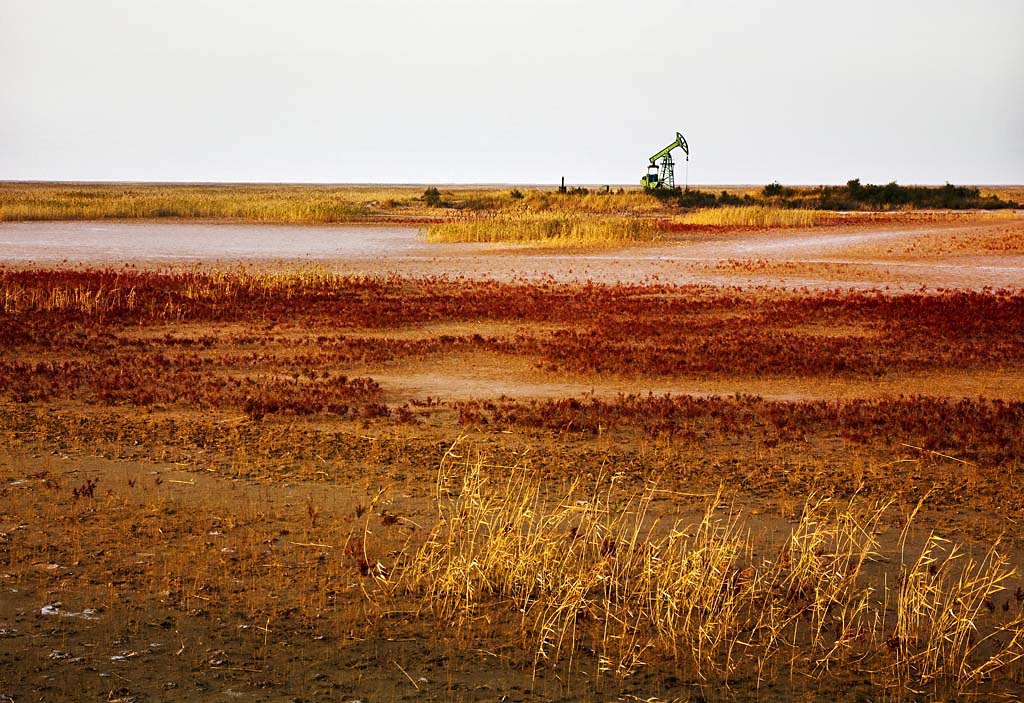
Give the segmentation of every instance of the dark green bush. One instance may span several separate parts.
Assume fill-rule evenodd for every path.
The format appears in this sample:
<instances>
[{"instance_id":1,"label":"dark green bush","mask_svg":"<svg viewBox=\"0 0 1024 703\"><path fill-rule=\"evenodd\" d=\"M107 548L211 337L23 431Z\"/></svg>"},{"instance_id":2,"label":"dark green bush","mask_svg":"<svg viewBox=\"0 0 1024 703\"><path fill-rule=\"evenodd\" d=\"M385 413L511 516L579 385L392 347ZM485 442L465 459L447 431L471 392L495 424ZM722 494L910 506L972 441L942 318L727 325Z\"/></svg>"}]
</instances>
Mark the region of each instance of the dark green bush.
<instances>
[{"instance_id":1,"label":"dark green bush","mask_svg":"<svg viewBox=\"0 0 1024 703\"><path fill-rule=\"evenodd\" d=\"M677 191L676 196L679 207L687 208L715 207L721 204L713 193L697 190Z\"/></svg>"},{"instance_id":2,"label":"dark green bush","mask_svg":"<svg viewBox=\"0 0 1024 703\"><path fill-rule=\"evenodd\" d=\"M428 206L435 207L441 207L443 203L441 195L439 191L436 187L428 187L424 192L423 199Z\"/></svg>"},{"instance_id":3,"label":"dark green bush","mask_svg":"<svg viewBox=\"0 0 1024 703\"><path fill-rule=\"evenodd\" d=\"M796 189L782 186L781 184L776 181L765 186L762 191L763 198L772 198L781 197L786 198L793 197L797 193Z\"/></svg>"},{"instance_id":4,"label":"dark green bush","mask_svg":"<svg viewBox=\"0 0 1024 703\"><path fill-rule=\"evenodd\" d=\"M760 197L745 194L741 197L722 191L718 196L704 191L662 188L646 191L652 196L664 201L669 201L681 208L699 208L746 205L770 205L774 207L815 209L836 211L881 210L904 208L939 209L984 209L1017 208L1022 206L1014 201L1005 201L996 196L982 196L978 188L948 184L941 187L915 186L902 186L893 181L884 185L862 184L860 179L852 179L842 186L823 186L801 189L783 186L777 182L770 183L762 189Z\"/></svg>"}]
</instances>

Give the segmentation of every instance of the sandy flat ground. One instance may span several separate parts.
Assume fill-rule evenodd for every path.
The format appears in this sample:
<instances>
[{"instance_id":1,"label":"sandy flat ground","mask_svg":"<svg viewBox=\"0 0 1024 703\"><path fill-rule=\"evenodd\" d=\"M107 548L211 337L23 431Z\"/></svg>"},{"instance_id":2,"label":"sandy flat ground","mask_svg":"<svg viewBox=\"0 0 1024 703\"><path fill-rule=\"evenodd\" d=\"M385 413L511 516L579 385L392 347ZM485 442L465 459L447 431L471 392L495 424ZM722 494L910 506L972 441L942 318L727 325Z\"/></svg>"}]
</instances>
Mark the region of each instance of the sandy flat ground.
<instances>
[{"instance_id":1,"label":"sandy flat ground","mask_svg":"<svg viewBox=\"0 0 1024 703\"><path fill-rule=\"evenodd\" d=\"M972 398L982 396L1012 401L1024 397L1024 370L948 371L893 375L877 380L854 380L843 378L751 378L723 379L675 378L658 381L647 378L569 378L536 370L528 359L477 355L471 358L429 359L399 365L392 369L374 369L370 374L382 387L389 402L402 403L427 397L445 401L455 401L504 397L515 399L585 397L612 399L621 394L729 396L739 393L757 395L769 400L791 401L866 398L889 398L917 394Z\"/></svg>"},{"instance_id":2,"label":"sandy flat ground","mask_svg":"<svg viewBox=\"0 0 1024 703\"><path fill-rule=\"evenodd\" d=\"M640 282L655 280L682 284L889 289L1019 287L1024 281L1024 214L1000 213L999 218L980 212L975 219L888 225L862 225L806 229L683 235L655 244L612 249L560 250L478 244L430 244L415 227L371 226L285 226L164 222L61 222L0 224L0 263L10 266L89 265L93 266L248 265L264 268L322 267L339 273L465 276L501 280L549 278L556 281Z\"/></svg>"},{"instance_id":3,"label":"sandy flat ground","mask_svg":"<svg viewBox=\"0 0 1024 703\"><path fill-rule=\"evenodd\" d=\"M896 572L895 542L918 498L937 491L920 515L909 544L916 550L933 530L981 554L997 536L1018 575L1024 562L1019 455L1001 460L989 448L965 460L943 444L934 452L905 431L845 439L831 426L775 436L750 427L695 429L691 436L651 438L640 431L647 419L596 435L460 422L460 401L614 398L619 394L755 395L782 401L876 399L915 395L1013 402L1024 398L1024 370L1005 363L864 375L669 377L546 370L539 357L480 351L443 351L373 363L321 363L317 370L374 378L388 407L412 404L416 422L275 415L254 419L237 406L208 409L89 402L61 396L34 404L7 399L0 403L4 442L0 443L0 700L180 701L413 700L453 701L727 701L882 700L887 692L865 672L816 680L780 675L767 688L748 675L724 686L686 676L668 660L656 660L625 681L601 681L553 667L531 668L532 654L502 608L484 609L464 635L450 629L410 597L371 605L372 578L360 570L359 556L391 565L400 549L420 543L438 515L438 466L449 449L465 441L465 452L503 465L521 460L557 490L575 478L603 472L645 485L657 479L666 490L651 510L658 519L695 521L718 489L773 555L809 496L863 490L864 501L895 497L880 536L886 551L871 568ZM181 223L21 223L0 225L0 265L7 267L251 268L287 271L314 266L341 273L605 282L662 282L775 289L751 295L801 298L779 288L887 290L1021 288L1024 283L1024 214L949 222L687 235L646 247L577 251L425 243L414 227L292 227ZM304 321L289 314L276 321L172 321L90 328L95 365L147 352L234 358L217 369L270 376L296 373L295 354L316 355L320 336L417 341L479 334L508 340L525 331L542 337L580 323L423 318L395 328L349 328L330 314ZM841 315L783 328L800 336L865 337L878 331ZM74 361L84 352L62 343L0 350L0 361ZM980 617L1000 618L1024 610L1024 583L1017 574ZM1024 696L1020 668L1002 676L1010 695ZM723 320L750 314L742 294L720 314ZM158 344L169 337L190 342L187 347Z\"/></svg>"}]
</instances>

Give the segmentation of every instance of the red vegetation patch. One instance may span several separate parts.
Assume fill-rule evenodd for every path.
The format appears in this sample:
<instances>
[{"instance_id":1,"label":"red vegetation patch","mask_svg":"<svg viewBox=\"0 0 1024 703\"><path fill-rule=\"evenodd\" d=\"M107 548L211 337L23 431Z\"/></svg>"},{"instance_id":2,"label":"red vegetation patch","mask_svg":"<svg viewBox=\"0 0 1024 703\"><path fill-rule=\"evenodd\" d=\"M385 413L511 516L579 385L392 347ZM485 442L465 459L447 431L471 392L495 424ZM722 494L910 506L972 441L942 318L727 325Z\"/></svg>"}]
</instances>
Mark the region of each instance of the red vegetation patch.
<instances>
[{"instance_id":1,"label":"red vegetation patch","mask_svg":"<svg viewBox=\"0 0 1024 703\"><path fill-rule=\"evenodd\" d=\"M753 438L768 442L800 440L814 434L831 434L857 443L910 443L925 450L954 452L959 457L1001 462L1024 460L1024 403L979 399L953 399L917 396L888 400L800 401L769 401L756 396L702 397L686 395L623 395L610 402L595 398L519 402L510 400L459 403L460 420L463 425L484 424L597 434L614 429L633 428L648 436L697 441L716 436Z\"/></svg>"},{"instance_id":2,"label":"red vegetation patch","mask_svg":"<svg viewBox=\"0 0 1024 703\"><path fill-rule=\"evenodd\" d=\"M209 348L216 338L140 340L117 335L123 329L182 321L197 323L247 323L269 329L283 323L332 332L293 342L278 339L277 346L315 345L316 352L292 361L316 368L324 363L370 363L458 351L487 351L536 357L539 365L550 370L649 376L694 375L832 375L870 377L884 373L1024 363L1024 294L1007 292L956 292L898 295L840 292L765 293L696 286L642 285L559 285L543 282L509 284L461 280L281 275L74 271L0 272L0 291L6 302L0 321L0 341L6 349L115 353L131 346L141 351L186 345ZM564 326L560 330L523 332L513 337L439 335L415 340L347 337L336 329L388 330L406 326L458 321L540 323ZM864 334L810 334L806 327L858 327ZM266 347L269 332L234 341Z\"/></svg>"}]
</instances>

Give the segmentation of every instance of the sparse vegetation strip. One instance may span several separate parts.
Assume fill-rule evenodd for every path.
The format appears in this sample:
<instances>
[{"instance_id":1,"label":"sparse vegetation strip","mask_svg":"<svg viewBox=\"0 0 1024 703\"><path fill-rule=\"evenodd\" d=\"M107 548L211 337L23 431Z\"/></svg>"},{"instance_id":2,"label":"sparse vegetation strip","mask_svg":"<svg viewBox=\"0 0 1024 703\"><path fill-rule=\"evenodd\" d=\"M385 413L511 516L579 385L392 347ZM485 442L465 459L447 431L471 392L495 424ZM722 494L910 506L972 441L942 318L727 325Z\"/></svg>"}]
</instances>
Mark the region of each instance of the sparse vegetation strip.
<instances>
[{"instance_id":1,"label":"sparse vegetation strip","mask_svg":"<svg viewBox=\"0 0 1024 703\"><path fill-rule=\"evenodd\" d=\"M681 223L687 225L702 225L727 228L768 228L791 227L812 227L839 221L835 214L826 211L759 206L733 207L726 207L699 210L681 217Z\"/></svg>"},{"instance_id":2,"label":"sparse vegetation strip","mask_svg":"<svg viewBox=\"0 0 1024 703\"><path fill-rule=\"evenodd\" d=\"M536 429L596 435L622 428L636 428L646 436L698 442L708 437L757 438L773 446L780 442L799 441L810 434L826 433L857 443L897 444L909 442L923 450L948 452L962 458L999 464L1024 462L1024 402L914 396L889 399L774 401L747 395L730 396L650 395L623 395L607 401L599 398L516 401L511 399L460 402L458 406L462 425Z\"/></svg>"},{"instance_id":3,"label":"sparse vegetation strip","mask_svg":"<svg viewBox=\"0 0 1024 703\"><path fill-rule=\"evenodd\" d=\"M259 274L246 271L166 273L119 271L0 270L0 338L8 352L21 348L90 352L105 358L116 346L139 355L228 344L250 347L244 356L200 363L205 372L243 362L253 365L282 364L312 379L318 368L460 352L485 352L533 358L542 371L651 377L695 374L727 376L834 376L872 378L891 373L936 369L995 368L1024 361L1024 294L1006 291L956 292L892 295L856 292L772 293L671 285L559 285L541 282L505 283L393 277L345 277L314 271L297 274ZM171 332L139 337L138 328L176 323L251 323L257 319L266 325L300 320L309 332L297 337L262 334L178 336ZM394 339L383 331L405 326L462 322L520 324L504 333L424 334L412 339ZM284 357L251 354L267 345L290 352ZM32 373L50 377L65 367L43 365ZM180 363L162 363L162 367L178 371ZM32 374L10 371L28 381Z\"/></svg>"},{"instance_id":4,"label":"sparse vegetation strip","mask_svg":"<svg viewBox=\"0 0 1024 703\"><path fill-rule=\"evenodd\" d=\"M754 537L743 516L728 509L720 494L710 499L699 522L662 524L652 507L660 492L654 484L639 493L619 492L613 480L575 481L563 495L545 496L535 475L520 465L497 471L449 452L438 473L438 521L421 546L407 549L392 566L377 573L387 605L408 593L419 601L419 613L454 628L470 628L475 619L493 617L494 608L507 608L536 667L565 663L596 676L626 677L669 658L691 679L727 684L738 676L755 680L757 688L797 675L819 680L864 674L896 701L925 692L955 696L995 692L1012 680L1024 655L1024 604L1005 589L1016 571L996 544L977 556L933 532L916 551L907 545L914 515L906 519L896 544L881 545L889 501L809 499L789 533L770 545Z\"/></svg>"},{"instance_id":5,"label":"sparse vegetation strip","mask_svg":"<svg viewBox=\"0 0 1024 703\"><path fill-rule=\"evenodd\" d=\"M200 184L0 183L0 221L117 219L122 220L171 218L290 224L321 224L382 221L441 223L459 226L436 228L431 236L438 241L532 241L564 246L575 240L582 244L646 241L658 232L658 225L644 221L654 218L672 218L695 209L740 208L746 215L698 215L697 221L729 222L728 226L782 227L845 222L849 219L829 218L819 211L904 211L909 209L976 210L1019 208L1019 203L973 187L948 185L937 187L862 184L855 178L843 186L789 187L774 183L762 188L732 188L718 192L674 189L653 191L575 188L561 194L551 189L448 188L404 186L355 186L256 184ZM802 210L817 213L785 216L776 210ZM759 208L756 218L748 208Z\"/></svg>"},{"instance_id":6,"label":"sparse vegetation strip","mask_svg":"<svg viewBox=\"0 0 1024 703\"><path fill-rule=\"evenodd\" d=\"M441 402L428 396L394 401L375 379L379 369L411 360L522 359L550 377L615 378L764 378L873 379L906 372L992 372L1024 358L1024 300L1019 293L994 292L891 295L837 292L795 294L661 285L559 285L543 282L512 284L435 279L340 277L324 273L174 272L27 270L0 272L0 399L5 409L2 426L22 443L38 435L84 447L101 446L136 457L136 442L178 455L207 450L207 459L233 468L237 456L255 452L270 462L281 453L319 462L309 451L297 451L273 428L315 425L400 428L429 435L448 425L474 432L510 431L583 442L611 438L657 444L669 462L717 447L748 444L790 455L806 444L832 443L835 450L909 455L915 462L886 474L855 476L800 462L788 468L785 481L759 462L749 473L717 456L699 459L685 475L698 482L720 475L773 491L796 485L850 492L863 479L892 493L935 487L936 501L959 503L969 496L1007 512L1020 508L1020 493L1004 488L1022 479L1021 406L1015 401L917 396L876 399L772 401L753 396L629 395L531 401L504 399ZM359 452L333 430L301 440L322 457L358 461ZM933 451L971 464L954 472L920 468ZM230 432L215 423L230 420Z\"/></svg>"},{"instance_id":7,"label":"sparse vegetation strip","mask_svg":"<svg viewBox=\"0 0 1024 703\"><path fill-rule=\"evenodd\" d=\"M655 220L643 218L612 217L541 211L530 213L502 214L491 217L461 220L430 225L426 231L427 240L435 242L485 242L527 244L542 246L571 247L653 241L664 233Z\"/></svg>"}]
</instances>

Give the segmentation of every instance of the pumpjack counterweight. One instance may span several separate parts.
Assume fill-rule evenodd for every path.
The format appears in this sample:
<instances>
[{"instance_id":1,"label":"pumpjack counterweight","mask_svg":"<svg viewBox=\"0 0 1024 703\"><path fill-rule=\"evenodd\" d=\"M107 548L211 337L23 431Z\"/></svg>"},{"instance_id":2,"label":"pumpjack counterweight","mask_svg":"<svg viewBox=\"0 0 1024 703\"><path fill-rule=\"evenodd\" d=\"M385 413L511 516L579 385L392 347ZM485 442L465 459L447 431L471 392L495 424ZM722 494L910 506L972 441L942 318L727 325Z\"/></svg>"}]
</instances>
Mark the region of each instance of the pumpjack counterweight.
<instances>
[{"instance_id":1,"label":"pumpjack counterweight","mask_svg":"<svg viewBox=\"0 0 1024 703\"><path fill-rule=\"evenodd\" d=\"M641 185L646 189L674 188L674 162L670 153L677 147L682 149L686 156L687 162L689 157L689 151L687 142L681 133L677 132L675 141L649 158L648 172L641 180Z\"/></svg>"}]
</instances>

